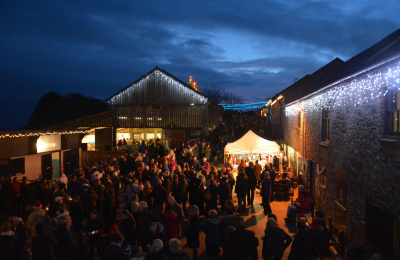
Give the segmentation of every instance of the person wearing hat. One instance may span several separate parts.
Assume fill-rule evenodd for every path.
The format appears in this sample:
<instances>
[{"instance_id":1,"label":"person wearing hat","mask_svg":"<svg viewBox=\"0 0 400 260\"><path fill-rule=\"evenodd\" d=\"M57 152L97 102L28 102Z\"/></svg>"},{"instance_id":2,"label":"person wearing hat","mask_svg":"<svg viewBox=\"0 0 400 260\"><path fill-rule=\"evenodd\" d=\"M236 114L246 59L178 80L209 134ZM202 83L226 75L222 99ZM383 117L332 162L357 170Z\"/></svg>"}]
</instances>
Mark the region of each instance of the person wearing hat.
<instances>
[{"instance_id":1,"label":"person wearing hat","mask_svg":"<svg viewBox=\"0 0 400 260\"><path fill-rule=\"evenodd\" d=\"M27 221L26 224L27 228L30 229L32 238L34 238L37 236L36 227L39 223L41 223L46 226L49 220L49 218L47 215L46 211L42 209L42 204L39 200L35 202L33 206L33 210L29 216Z\"/></svg>"}]
</instances>

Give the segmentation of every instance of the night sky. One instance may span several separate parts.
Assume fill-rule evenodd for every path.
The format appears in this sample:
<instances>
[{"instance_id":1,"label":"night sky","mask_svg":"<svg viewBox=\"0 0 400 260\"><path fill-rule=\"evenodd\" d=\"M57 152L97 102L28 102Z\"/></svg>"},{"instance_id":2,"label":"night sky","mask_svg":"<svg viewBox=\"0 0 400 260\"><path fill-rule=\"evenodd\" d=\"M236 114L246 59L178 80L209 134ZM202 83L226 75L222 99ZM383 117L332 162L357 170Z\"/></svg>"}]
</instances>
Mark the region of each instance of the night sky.
<instances>
[{"instance_id":1,"label":"night sky","mask_svg":"<svg viewBox=\"0 0 400 260\"><path fill-rule=\"evenodd\" d=\"M345 61L377 42L400 27L400 0L365 1L361 0L326 1L292 0L225 1L221 0L162 0L64 1L60 0L22 1L3 0L0 4L0 87L0 130L18 129L27 123L39 98L52 90L61 94L78 93L104 100L158 66L185 82L192 76L198 83L200 89L214 85L241 96L247 102L258 102L279 92L304 76L313 72L337 57Z\"/></svg>"}]
</instances>

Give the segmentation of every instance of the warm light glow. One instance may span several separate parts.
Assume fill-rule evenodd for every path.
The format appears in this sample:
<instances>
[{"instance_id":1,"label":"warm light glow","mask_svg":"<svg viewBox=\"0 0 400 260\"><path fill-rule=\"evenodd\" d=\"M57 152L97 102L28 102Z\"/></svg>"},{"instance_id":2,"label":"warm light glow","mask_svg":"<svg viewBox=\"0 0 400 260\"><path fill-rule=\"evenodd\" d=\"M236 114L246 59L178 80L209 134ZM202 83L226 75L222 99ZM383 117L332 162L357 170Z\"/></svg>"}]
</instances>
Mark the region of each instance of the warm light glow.
<instances>
[{"instance_id":1,"label":"warm light glow","mask_svg":"<svg viewBox=\"0 0 400 260\"><path fill-rule=\"evenodd\" d=\"M271 106L275 104L277 101L278 100L276 100L272 102Z\"/></svg>"},{"instance_id":2,"label":"warm light glow","mask_svg":"<svg viewBox=\"0 0 400 260\"><path fill-rule=\"evenodd\" d=\"M281 95L276 99L279 100L283 98L283 96Z\"/></svg>"}]
</instances>

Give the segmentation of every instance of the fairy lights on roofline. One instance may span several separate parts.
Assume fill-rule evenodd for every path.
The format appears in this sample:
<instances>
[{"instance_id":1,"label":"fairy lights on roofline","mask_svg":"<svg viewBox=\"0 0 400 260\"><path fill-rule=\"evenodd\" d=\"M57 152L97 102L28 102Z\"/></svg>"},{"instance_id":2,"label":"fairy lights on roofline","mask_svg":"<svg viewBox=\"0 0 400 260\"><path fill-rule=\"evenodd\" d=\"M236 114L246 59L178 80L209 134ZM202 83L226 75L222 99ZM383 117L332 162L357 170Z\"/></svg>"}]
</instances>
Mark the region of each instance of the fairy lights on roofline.
<instances>
[{"instance_id":1,"label":"fairy lights on roofline","mask_svg":"<svg viewBox=\"0 0 400 260\"><path fill-rule=\"evenodd\" d=\"M389 88L400 88L400 62L397 62L388 67L374 71L363 76L346 82L342 82L329 88L322 92L317 93L310 97L295 103L289 105L285 107L285 116L293 116L297 115L300 109L305 113L326 108L331 109L339 107L346 107L351 106L356 107L367 103L372 102L380 97L385 96Z\"/></svg>"},{"instance_id":2,"label":"fairy lights on roofline","mask_svg":"<svg viewBox=\"0 0 400 260\"><path fill-rule=\"evenodd\" d=\"M14 138L23 137L42 136L50 135L75 134L85 134L90 132L90 130L81 130L77 131L57 131L49 132L51 131L43 132L38 132L20 133L4 133L0 134L0 138Z\"/></svg>"},{"instance_id":3,"label":"fairy lights on roofline","mask_svg":"<svg viewBox=\"0 0 400 260\"><path fill-rule=\"evenodd\" d=\"M117 98L121 97L121 96L126 94L134 88L141 85L143 82L149 79L149 77L155 74L155 76L160 77L164 80L168 81L169 83L173 81L174 81L176 87L178 87L180 91L184 91L186 94L190 94L199 100L202 104L206 104L208 100L209 99L197 93L181 83L164 74L164 73L158 70L155 70L154 72L141 79L139 82L133 84L126 89L112 97L109 102L112 103Z\"/></svg>"}]
</instances>

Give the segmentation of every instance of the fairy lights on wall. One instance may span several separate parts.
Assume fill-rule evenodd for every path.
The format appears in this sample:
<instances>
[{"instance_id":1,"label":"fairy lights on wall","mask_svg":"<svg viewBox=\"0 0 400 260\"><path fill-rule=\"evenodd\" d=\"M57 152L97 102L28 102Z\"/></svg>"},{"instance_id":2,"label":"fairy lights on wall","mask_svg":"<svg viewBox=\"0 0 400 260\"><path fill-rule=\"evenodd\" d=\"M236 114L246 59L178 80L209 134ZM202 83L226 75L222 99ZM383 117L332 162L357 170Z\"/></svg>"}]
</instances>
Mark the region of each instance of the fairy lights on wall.
<instances>
[{"instance_id":1,"label":"fairy lights on wall","mask_svg":"<svg viewBox=\"0 0 400 260\"><path fill-rule=\"evenodd\" d=\"M80 130L78 131L65 131L59 132L55 131L51 132L50 131L44 132L38 132L20 133L0 133L0 138L8 138L27 137L38 136L57 135L76 134L85 134L90 132L90 130Z\"/></svg>"},{"instance_id":2,"label":"fairy lights on wall","mask_svg":"<svg viewBox=\"0 0 400 260\"><path fill-rule=\"evenodd\" d=\"M146 81L152 76L155 75L155 76L167 81L170 82L174 81L175 86L181 91L185 92L185 94L187 94L191 95L197 99L203 104L206 104L208 100L209 99L203 96L191 89L190 90L190 86L186 86L178 81L177 81L166 75L162 72L158 70L155 70L154 72L141 79L141 80L133 84L121 92L112 97L108 102L112 103L116 100L115 99L119 98L124 95L129 93L132 89L138 86L139 86Z\"/></svg>"},{"instance_id":3,"label":"fairy lights on wall","mask_svg":"<svg viewBox=\"0 0 400 260\"><path fill-rule=\"evenodd\" d=\"M400 88L400 62L396 62L388 67L371 72L365 75L346 82L341 82L300 101L289 105L285 107L285 116L296 116L300 110L306 113L324 108L333 109L338 107L359 106L373 101L387 94L387 89L394 88Z\"/></svg>"}]
</instances>

